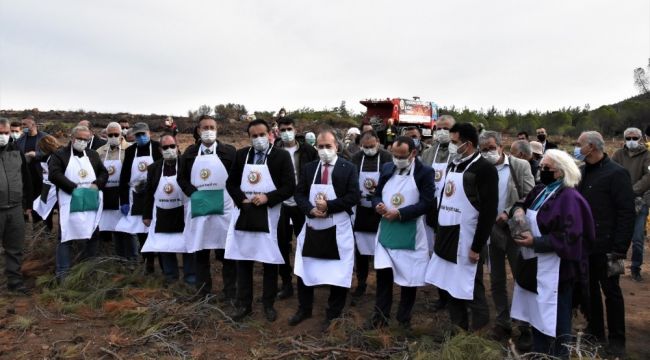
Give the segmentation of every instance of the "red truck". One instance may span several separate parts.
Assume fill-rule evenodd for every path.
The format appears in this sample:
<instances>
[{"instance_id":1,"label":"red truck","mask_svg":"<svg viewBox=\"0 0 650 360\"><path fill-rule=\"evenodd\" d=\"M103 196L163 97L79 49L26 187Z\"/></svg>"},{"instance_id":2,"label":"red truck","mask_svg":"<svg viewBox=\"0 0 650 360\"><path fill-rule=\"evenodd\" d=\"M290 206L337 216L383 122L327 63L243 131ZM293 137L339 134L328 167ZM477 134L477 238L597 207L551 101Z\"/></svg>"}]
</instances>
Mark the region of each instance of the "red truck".
<instances>
[{"instance_id":1,"label":"red truck","mask_svg":"<svg viewBox=\"0 0 650 360\"><path fill-rule=\"evenodd\" d=\"M396 98L376 99L367 99L359 102L365 106L367 110L362 123L372 125L374 130L378 132L382 140L388 139L390 141L394 135L401 134L403 129L407 127L416 126L421 130L423 137L428 138L432 136L436 121L438 117L438 107L434 102L426 101L421 101L418 96L411 99Z\"/></svg>"}]
</instances>

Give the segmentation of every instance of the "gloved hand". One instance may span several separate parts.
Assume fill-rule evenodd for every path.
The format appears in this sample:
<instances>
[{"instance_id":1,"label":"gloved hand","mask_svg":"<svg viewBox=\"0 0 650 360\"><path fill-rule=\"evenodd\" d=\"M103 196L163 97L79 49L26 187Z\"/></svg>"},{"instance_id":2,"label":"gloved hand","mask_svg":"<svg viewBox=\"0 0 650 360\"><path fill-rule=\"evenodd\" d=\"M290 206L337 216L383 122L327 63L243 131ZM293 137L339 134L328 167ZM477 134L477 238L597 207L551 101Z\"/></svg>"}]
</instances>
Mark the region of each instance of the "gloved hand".
<instances>
[{"instance_id":1,"label":"gloved hand","mask_svg":"<svg viewBox=\"0 0 650 360\"><path fill-rule=\"evenodd\" d=\"M126 216L128 215L130 209L130 205L128 204L123 204L120 206L120 210L123 215Z\"/></svg>"}]
</instances>

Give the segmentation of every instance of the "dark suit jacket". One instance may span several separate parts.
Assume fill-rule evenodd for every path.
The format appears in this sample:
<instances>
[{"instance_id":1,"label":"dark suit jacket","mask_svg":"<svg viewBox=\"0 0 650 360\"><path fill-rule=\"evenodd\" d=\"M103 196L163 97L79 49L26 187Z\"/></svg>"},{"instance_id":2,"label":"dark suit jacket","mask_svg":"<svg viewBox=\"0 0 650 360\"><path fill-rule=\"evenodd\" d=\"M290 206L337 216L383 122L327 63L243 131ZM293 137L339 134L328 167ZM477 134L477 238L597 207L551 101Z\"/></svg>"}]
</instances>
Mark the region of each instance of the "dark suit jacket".
<instances>
[{"instance_id":1,"label":"dark suit jacket","mask_svg":"<svg viewBox=\"0 0 650 360\"><path fill-rule=\"evenodd\" d=\"M559 147L554 143L552 143L547 140L546 143L544 150L545 151L549 149L556 149Z\"/></svg>"},{"instance_id":2,"label":"dark suit jacket","mask_svg":"<svg viewBox=\"0 0 650 360\"><path fill-rule=\"evenodd\" d=\"M48 179L58 188L69 194L71 194L76 187L76 184L74 183L65 176L66 169L70 160L71 152L70 150L71 144L68 145L60 149L53 153L48 162L49 175ZM95 173L96 179L93 183L101 190L103 189L108 179L108 173L96 151L89 149L85 151L89 159ZM79 156L83 154L74 150L74 155Z\"/></svg>"},{"instance_id":3,"label":"dark suit jacket","mask_svg":"<svg viewBox=\"0 0 650 360\"><path fill-rule=\"evenodd\" d=\"M293 195L296 185L294 172L291 157L287 151L276 147L272 147L267 159L267 164L276 190L265 194L268 198L267 207L272 207L288 199ZM247 155L250 153L248 157L248 164L253 164L255 159L255 152L250 145L237 151L234 162L229 175L226 186L229 193L236 205L241 208L243 201L247 198L240 188L243 171Z\"/></svg>"},{"instance_id":4,"label":"dark suit jacket","mask_svg":"<svg viewBox=\"0 0 650 360\"><path fill-rule=\"evenodd\" d=\"M89 143L88 146L91 149L96 151L98 148L106 144L107 144L107 140L105 140L99 137L100 136L93 135L93 137Z\"/></svg>"},{"instance_id":5,"label":"dark suit jacket","mask_svg":"<svg viewBox=\"0 0 650 360\"><path fill-rule=\"evenodd\" d=\"M120 194L120 204L129 204L129 195L130 189L129 185L131 174L131 169L136 153L137 144L134 143L125 150L123 164L120 176L119 188ZM160 143L156 141L151 140L151 145L152 155L154 162L162 158L162 154L160 150ZM138 157L147 156L149 155L149 144L137 150Z\"/></svg>"},{"instance_id":6,"label":"dark suit jacket","mask_svg":"<svg viewBox=\"0 0 650 360\"><path fill-rule=\"evenodd\" d=\"M344 211L351 215L352 209L360 200L360 193L358 183L358 173L355 165L339 156L335 164L331 174L332 183L337 199L327 201L328 213L332 214ZM319 167L320 160L316 160L305 165L294 196L297 205L306 216L313 218L310 212L314 207L310 202L309 195L314 175L316 175L315 184L320 184L321 174ZM317 174L315 172L319 169Z\"/></svg>"},{"instance_id":7,"label":"dark suit jacket","mask_svg":"<svg viewBox=\"0 0 650 360\"><path fill-rule=\"evenodd\" d=\"M193 185L191 183L191 170L200 148L201 143L191 145L188 147L180 159L178 174L178 181L179 185L186 196L190 197L198 189ZM218 157L223 164L229 174L235 159L236 151L234 147L228 144L223 143L217 140L217 149L216 153Z\"/></svg>"},{"instance_id":8,"label":"dark suit jacket","mask_svg":"<svg viewBox=\"0 0 650 360\"><path fill-rule=\"evenodd\" d=\"M298 158L296 170L298 177L298 182L302 173L302 170L306 164L313 161L318 159L318 153L316 149L312 146L308 144L299 144L299 147L296 153ZM283 142L280 140L278 148L284 148Z\"/></svg>"},{"instance_id":9,"label":"dark suit jacket","mask_svg":"<svg viewBox=\"0 0 650 360\"><path fill-rule=\"evenodd\" d=\"M436 202L435 195L434 170L430 167L424 164L416 157L414 167L415 165L413 176L420 194L419 201L415 204L410 205L399 209L401 221L407 221L415 219L420 216L424 215L434 207ZM372 200L373 208L383 202L382 197L383 188L389 179L395 174L397 169L393 162L383 164L379 181L375 192L375 196Z\"/></svg>"}]
</instances>

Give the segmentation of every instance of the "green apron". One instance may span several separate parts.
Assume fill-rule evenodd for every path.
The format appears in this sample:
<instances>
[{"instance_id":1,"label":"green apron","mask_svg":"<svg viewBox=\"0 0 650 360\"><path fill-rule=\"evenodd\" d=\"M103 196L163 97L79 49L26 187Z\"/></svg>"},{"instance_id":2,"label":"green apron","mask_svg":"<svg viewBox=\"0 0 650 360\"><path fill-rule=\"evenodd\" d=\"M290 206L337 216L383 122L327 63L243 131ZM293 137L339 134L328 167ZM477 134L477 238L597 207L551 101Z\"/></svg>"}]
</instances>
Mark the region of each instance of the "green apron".
<instances>
[{"instance_id":1,"label":"green apron","mask_svg":"<svg viewBox=\"0 0 650 360\"><path fill-rule=\"evenodd\" d=\"M203 190L195 191L191 196L191 214L192 218L210 215L224 215L224 192L223 188L218 190Z\"/></svg>"},{"instance_id":2,"label":"green apron","mask_svg":"<svg viewBox=\"0 0 650 360\"><path fill-rule=\"evenodd\" d=\"M408 221L389 221L383 218L382 218L379 225L379 243L387 249L411 250L415 250L417 226L417 219Z\"/></svg>"},{"instance_id":3,"label":"green apron","mask_svg":"<svg viewBox=\"0 0 650 360\"><path fill-rule=\"evenodd\" d=\"M89 188L75 188L72 193L71 197L70 208L70 213L76 212L97 211L99 208L99 192L97 189Z\"/></svg>"}]
</instances>

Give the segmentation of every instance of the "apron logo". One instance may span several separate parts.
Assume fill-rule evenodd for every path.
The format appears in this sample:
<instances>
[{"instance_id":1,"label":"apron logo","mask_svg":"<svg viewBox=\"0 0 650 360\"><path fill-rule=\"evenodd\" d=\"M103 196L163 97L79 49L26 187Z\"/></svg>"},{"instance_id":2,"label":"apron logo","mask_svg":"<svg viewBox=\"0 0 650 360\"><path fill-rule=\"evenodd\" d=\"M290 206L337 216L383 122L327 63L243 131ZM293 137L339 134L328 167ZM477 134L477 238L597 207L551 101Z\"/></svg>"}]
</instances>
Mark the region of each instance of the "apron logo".
<instances>
[{"instance_id":1,"label":"apron logo","mask_svg":"<svg viewBox=\"0 0 650 360\"><path fill-rule=\"evenodd\" d=\"M143 161L138 164L138 169L141 173L142 172L146 171L147 167L147 163Z\"/></svg>"},{"instance_id":2,"label":"apron logo","mask_svg":"<svg viewBox=\"0 0 650 360\"><path fill-rule=\"evenodd\" d=\"M450 197L454 194L456 189L455 185L453 181L448 181L445 186L444 190L445 196Z\"/></svg>"},{"instance_id":3,"label":"apron logo","mask_svg":"<svg viewBox=\"0 0 650 360\"><path fill-rule=\"evenodd\" d=\"M391 204L394 206L400 206L404 201L404 196L398 192L391 197Z\"/></svg>"},{"instance_id":4,"label":"apron logo","mask_svg":"<svg viewBox=\"0 0 650 360\"><path fill-rule=\"evenodd\" d=\"M261 173L257 171L251 171L248 175L248 177L247 178L250 184L258 184L261 179Z\"/></svg>"},{"instance_id":5,"label":"apron logo","mask_svg":"<svg viewBox=\"0 0 650 360\"><path fill-rule=\"evenodd\" d=\"M163 188L164 193L169 194L171 194L174 190L174 189L173 185L168 183L169 184L165 184Z\"/></svg>"},{"instance_id":6,"label":"apron logo","mask_svg":"<svg viewBox=\"0 0 650 360\"><path fill-rule=\"evenodd\" d=\"M364 184L365 189L371 191L376 188L376 184L377 185L375 180L371 178L366 178L363 184Z\"/></svg>"},{"instance_id":7,"label":"apron logo","mask_svg":"<svg viewBox=\"0 0 650 360\"><path fill-rule=\"evenodd\" d=\"M84 178L88 176L88 172L84 169L80 169L78 173L79 177L83 179Z\"/></svg>"},{"instance_id":8,"label":"apron logo","mask_svg":"<svg viewBox=\"0 0 650 360\"><path fill-rule=\"evenodd\" d=\"M113 175L115 172L115 167L111 165L111 167L110 165L107 169L107 171L109 175Z\"/></svg>"},{"instance_id":9,"label":"apron logo","mask_svg":"<svg viewBox=\"0 0 650 360\"><path fill-rule=\"evenodd\" d=\"M435 182L439 182L442 178L442 172L441 170L437 170L436 169L434 178Z\"/></svg>"},{"instance_id":10,"label":"apron logo","mask_svg":"<svg viewBox=\"0 0 650 360\"><path fill-rule=\"evenodd\" d=\"M320 201L318 200L327 201L327 197L326 193L322 192L318 192L315 196L315 201Z\"/></svg>"},{"instance_id":11,"label":"apron logo","mask_svg":"<svg viewBox=\"0 0 650 360\"><path fill-rule=\"evenodd\" d=\"M210 170L208 169L202 169L199 174L200 178L203 180L204 180L208 179L211 174Z\"/></svg>"}]
</instances>

